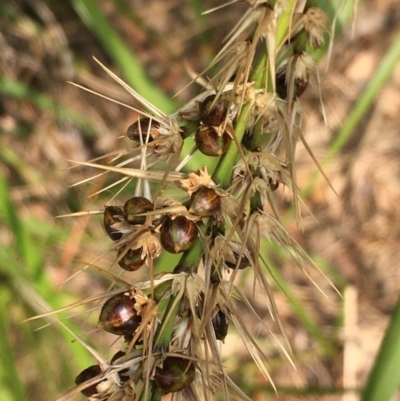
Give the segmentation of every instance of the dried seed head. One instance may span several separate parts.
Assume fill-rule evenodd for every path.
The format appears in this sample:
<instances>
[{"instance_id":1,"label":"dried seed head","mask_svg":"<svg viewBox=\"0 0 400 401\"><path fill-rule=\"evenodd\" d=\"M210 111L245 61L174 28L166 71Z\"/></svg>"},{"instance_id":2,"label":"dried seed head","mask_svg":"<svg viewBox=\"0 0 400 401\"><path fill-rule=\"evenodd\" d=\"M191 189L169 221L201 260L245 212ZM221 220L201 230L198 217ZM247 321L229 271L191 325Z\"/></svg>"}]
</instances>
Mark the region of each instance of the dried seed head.
<instances>
[{"instance_id":1,"label":"dried seed head","mask_svg":"<svg viewBox=\"0 0 400 401\"><path fill-rule=\"evenodd\" d=\"M98 326L106 331L116 335L127 335L135 332L141 323L142 318L138 311L138 307L137 302L133 296L132 298L129 292L123 292L111 297L103 306L100 314Z\"/></svg>"},{"instance_id":2,"label":"dried seed head","mask_svg":"<svg viewBox=\"0 0 400 401\"><path fill-rule=\"evenodd\" d=\"M117 241L121 238L123 234L116 226L123 220L122 216L123 212L122 208L115 206L106 206L104 213L104 226L106 231L109 236L113 241Z\"/></svg>"},{"instance_id":3,"label":"dried seed head","mask_svg":"<svg viewBox=\"0 0 400 401\"><path fill-rule=\"evenodd\" d=\"M75 380L75 384L78 385L83 383L91 379L92 379L101 373L102 371L99 365L92 365L85 369L77 376ZM103 379L87 387L81 391L81 393L88 397L94 396L100 392L97 389L97 385L104 380L105 379Z\"/></svg>"},{"instance_id":4,"label":"dried seed head","mask_svg":"<svg viewBox=\"0 0 400 401\"><path fill-rule=\"evenodd\" d=\"M221 197L214 188L209 188L203 186L191 195L191 204L189 210L189 212L202 217L207 217L211 216L220 210L221 206Z\"/></svg>"},{"instance_id":5,"label":"dried seed head","mask_svg":"<svg viewBox=\"0 0 400 401\"><path fill-rule=\"evenodd\" d=\"M215 157L220 156L226 152L231 142L231 138L227 132L225 131L221 134L213 128L209 126L200 126L197 130L195 136L195 141L197 146L201 153L206 154L204 155Z\"/></svg>"},{"instance_id":6,"label":"dried seed head","mask_svg":"<svg viewBox=\"0 0 400 401\"><path fill-rule=\"evenodd\" d=\"M211 176L208 172L206 166L204 166L199 170L195 173L190 173L188 179L184 179L180 180L182 187L187 190L188 194L191 195L196 191L204 186L209 187L215 187L216 185L211 178Z\"/></svg>"},{"instance_id":7,"label":"dried seed head","mask_svg":"<svg viewBox=\"0 0 400 401\"><path fill-rule=\"evenodd\" d=\"M130 249L119 259L118 263L121 268L127 271L135 271L141 268L145 263L147 255L143 255L143 247L136 249ZM118 257L124 252L123 248L118 251Z\"/></svg>"},{"instance_id":8,"label":"dried seed head","mask_svg":"<svg viewBox=\"0 0 400 401\"><path fill-rule=\"evenodd\" d=\"M193 246L198 236L198 229L195 223L183 216L178 216L174 219L167 217L163 223L161 229L161 234L160 239L163 246L169 253L179 253L187 251Z\"/></svg>"},{"instance_id":9,"label":"dried seed head","mask_svg":"<svg viewBox=\"0 0 400 401\"><path fill-rule=\"evenodd\" d=\"M308 32L309 36L310 44L316 48L320 47L323 42L324 44L324 33L327 32L328 27L329 23L329 19L326 13L322 9L315 7L310 7L307 11L304 16L304 29Z\"/></svg>"},{"instance_id":10,"label":"dried seed head","mask_svg":"<svg viewBox=\"0 0 400 401\"><path fill-rule=\"evenodd\" d=\"M145 224L146 220L146 216L137 216L138 214L142 214L154 210L154 205L151 201L146 198L142 197L133 197L126 201L123 208L123 216L126 222L132 225L141 225Z\"/></svg>"},{"instance_id":11,"label":"dried seed head","mask_svg":"<svg viewBox=\"0 0 400 401\"><path fill-rule=\"evenodd\" d=\"M129 139L139 142L146 142L146 138L148 137L147 142L151 142L156 139L161 135L158 130L160 127L160 123L152 119L146 117L144 118L139 118L136 122L129 126L126 134Z\"/></svg>"},{"instance_id":12,"label":"dried seed head","mask_svg":"<svg viewBox=\"0 0 400 401\"><path fill-rule=\"evenodd\" d=\"M310 80L310 78L316 76L316 67L314 61L310 55L304 52L300 54L294 54L288 61L286 69L286 75L294 80L294 82L302 82L305 86Z\"/></svg>"},{"instance_id":13,"label":"dried seed head","mask_svg":"<svg viewBox=\"0 0 400 401\"><path fill-rule=\"evenodd\" d=\"M180 391L194 381L196 369L195 362L184 358L171 356L164 358L162 367L156 367L154 381L163 394Z\"/></svg>"},{"instance_id":14,"label":"dried seed head","mask_svg":"<svg viewBox=\"0 0 400 401\"><path fill-rule=\"evenodd\" d=\"M199 110L199 114L200 122L205 125L217 127L221 125L226 119L228 111L228 107L229 103L227 100L223 100L219 99L215 101L217 95L210 95L202 102L198 102Z\"/></svg>"}]
</instances>

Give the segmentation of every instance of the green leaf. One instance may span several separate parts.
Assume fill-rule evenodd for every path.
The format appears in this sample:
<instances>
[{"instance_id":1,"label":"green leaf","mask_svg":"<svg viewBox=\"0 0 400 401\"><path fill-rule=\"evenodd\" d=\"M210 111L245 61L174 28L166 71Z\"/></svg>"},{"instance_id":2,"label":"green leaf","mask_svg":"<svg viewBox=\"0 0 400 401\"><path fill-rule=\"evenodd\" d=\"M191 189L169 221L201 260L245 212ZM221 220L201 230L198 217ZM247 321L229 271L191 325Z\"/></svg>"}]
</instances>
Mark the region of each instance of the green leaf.
<instances>
[{"instance_id":1,"label":"green leaf","mask_svg":"<svg viewBox=\"0 0 400 401\"><path fill-rule=\"evenodd\" d=\"M397 388L400 386L400 372L399 368L400 354L400 298L392 315L390 323L383 340L379 351L361 398L362 401L390 401Z\"/></svg>"}]
</instances>

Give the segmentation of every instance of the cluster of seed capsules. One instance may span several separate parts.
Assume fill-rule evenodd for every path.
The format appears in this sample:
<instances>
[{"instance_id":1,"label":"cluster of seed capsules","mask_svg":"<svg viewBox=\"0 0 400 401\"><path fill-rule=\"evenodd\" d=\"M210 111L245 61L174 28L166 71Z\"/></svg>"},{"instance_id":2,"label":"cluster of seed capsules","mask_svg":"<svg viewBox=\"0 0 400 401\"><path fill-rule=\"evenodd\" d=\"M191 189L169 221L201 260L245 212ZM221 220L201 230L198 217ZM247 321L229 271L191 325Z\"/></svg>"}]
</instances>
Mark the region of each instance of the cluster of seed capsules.
<instances>
[{"instance_id":1,"label":"cluster of seed capsules","mask_svg":"<svg viewBox=\"0 0 400 401\"><path fill-rule=\"evenodd\" d=\"M212 182L207 185L195 185L190 194L182 203L171 200L164 200L162 205L156 205L144 196L135 196L127 200L123 206L111 205L104 207L104 227L108 235L116 244L118 266L126 271L132 272L152 263L161 253L162 249L170 253L176 254L190 251L201 235L198 224L206 221L208 229L214 239L224 234L223 201L229 197L225 191L218 189ZM225 99L216 101L216 96L213 94L206 97L204 101L197 103L200 124L195 131L194 136L197 149L207 156L221 156L226 152L233 138L229 100ZM138 312L138 302L130 290L116 294L108 299L101 309L98 326L109 333L124 337L126 344L130 344L142 322L142 317ZM181 356L169 356L163 359L162 366L155 367L153 379L162 394L181 391L194 381L197 363ZM94 380L102 374L101 365L93 365L81 372L76 378L76 384L83 386L82 393L94 399L108 400L107 392L116 380L104 379ZM140 137L148 134L148 142L156 141L160 135L158 122L148 118L142 118L128 128L127 135L131 140L140 142ZM250 265L249 259L238 243L230 241L222 261L224 268L231 269L243 269ZM216 308L210 317L216 340L224 341L228 331L228 318L221 309ZM119 383L123 386L133 380L137 380L137 365L134 370L132 366L118 371ZM126 358L124 351L118 351L110 361L110 366ZM276 178L268 177L267 181L271 191L275 191L280 184ZM219 266L214 266L211 281L218 282L221 273ZM134 342L134 348L143 345L140 337ZM173 273L181 273L182 266L178 265ZM211 241L207 246L212 250L216 241ZM150 297L141 292L143 298ZM165 214L164 210L173 210Z\"/></svg>"},{"instance_id":2,"label":"cluster of seed capsules","mask_svg":"<svg viewBox=\"0 0 400 401\"><path fill-rule=\"evenodd\" d=\"M179 305L175 314L160 319L156 305L165 297L173 299L186 284L163 286L162 275L153 277L160 287L151 286L148 294L133 286L110 297L102 307L99 319L99 327L112 334L125 337L126 350L118 352L105 366L95 365L86 369L77 376L76 383L84 395L105 401L136 400L136 386L140 382L147 388L152 385L153 400L159 400L161 395L184 391L188 399L199 400L190 384L197 380L213 392L224 376L223 365L215 345L216 341L224 341L228 331L228 322L245 326L230 300L232 283L227 281L229 290L224 289L224 273L252 266L269 294L258 263L261 236L275 241L292 256L294 250L303 266L307 257L281 225L272 194L281 184L290 189L298 205L292 158L295 152L293 132L301 136L301 108L292 106L307 87L313 66L307 53L291 53L291 61L276 70L273 94L264 89L253 89L253 83L242 82L240 74L232 73L221 91L208 90L171 116L158 115L153 118L147 114L129 127L125 136L136 143L134 149L144 160L155 158L155 162L146 165L151 167L164 157L180 156L185 138L194 135L195 149L209 157L223 157L231 146L236 146L239 155L231 167L229 188L219 188L204 169L174 178L186 195L181 200L158 198L154 202L145 196L133 196L122 205L106 205L104 212L104 228L114 242L117 253L116 263L125 271L133 272L147 265L152 272L154 262L164 250L170 253L188 255L200 241L201 247L197 261L205 271L205 279L197 277L197 266L192 270L180 261L167 278L171 282L183 272L187 281L191 278L190 289L183 289L176 301ZM152 348L152 341L159 333L156 326L165 328L168 319L174 319L170 339L161 350ZM233 127L245 104L250 105L245 131L239 144ZM272 15L272 8L262 6L254 5L254 20L264 22L264 16ZM208 352L212 353L211 364L202 364L203 355L198 350L205 337L208 342ZM312 7L307 10L309 21L316 13ZM126 396L110 390L115 384ZM244 58L242 69L242 75L248 62ZM207 303L206 294L212 298L207 310ZM268 213L263 210L266 204L271 205ZM260 39L265 30L260 27ZM305 26L299 23L299 32ZM244 46L253 46L250 40ZM165 184L160 177L159 185ZM278 156L282 153L288 160ZM182 162L175 173L183 167ZM152 354L154 358L146 365ZM245 328L241 334L247 336ZM216 374L211 372L220 369Z\"/></svg>"},{"instance_id":3,"label":"cluster of seed capsules","mask_svg":"<svg viewBox=\"0 0 400 401\"><path fill-rule=\"evenodd\" d=\"M218 189L212 185L198 185L198 189L190 191L190 197L182 203L172 201L172 209L177 209L177 213L164 213L151 201L145 197L135 196L127 200L123 206L111 205L105 207L103 224L108 235L116 244L118 266L126 271L132 272L142 268L146 263L160 255L161 251L160 246L167 252L175 254L186 252L192 248L199 237L198 223L204 219L219 221L223 197ZM201 124L196 131L195 136L196 145L201 152L209 156L221 156L227 149L232 139L226 129L221 127L225 124L228 111L228 101L214 103L216 95L209 95L199 106L199 113ZM108 299L102 307L100 314L98 327L110 333L124 337L126 344L130 344L142 321L142 316L138 312L138 300L129 290L117 294ZM163 359L162 367L156 367L154 374L154 382L163 394L180 391L190 384L195 379L196 362L177 356L169 356ZM85 386L81 391L85 396L103 399L111 385L110 380L104 379L96 381L102 372L100 365L93 365L81 372L76 378L76 384ZM128 128L127 135L131 140L140 142L139 136L150 132L150 143L159 136L157 122L143 117ZM216 339L223 341L228 333L228 321L222 310L216 310L210 318ZM127 368L118 372L121 386L135 378L136 370ZM125 352L119 351L111 359L110 366L125 359ZM235 262L227 258L224 266L233 269L237 266ZM135 347L142 347L142 340L140 336L134 343ZM239 268L243 268L249 263L244 256ZM147 295L136 289L135 294L139 294L146 299ZM161 210L165 210L168 201L164 201ZM179 273L182 266L178 266L173 273Z\"/></svg>"}]
</instances>

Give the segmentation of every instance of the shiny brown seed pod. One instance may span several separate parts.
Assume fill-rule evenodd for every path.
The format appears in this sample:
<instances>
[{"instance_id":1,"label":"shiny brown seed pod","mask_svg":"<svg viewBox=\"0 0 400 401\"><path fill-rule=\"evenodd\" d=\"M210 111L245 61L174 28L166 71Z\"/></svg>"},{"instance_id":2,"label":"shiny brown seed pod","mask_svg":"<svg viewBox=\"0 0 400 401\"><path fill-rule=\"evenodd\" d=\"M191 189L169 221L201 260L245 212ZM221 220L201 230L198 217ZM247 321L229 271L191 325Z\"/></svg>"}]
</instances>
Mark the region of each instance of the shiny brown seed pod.
<instances>
[{"instance_id":1,"label":"shiny brown seed pod","mask_svg":"<svg viewBox=\"0 0 400 401\"><path fill-rule=\"evenodd\" d=\"M276 91L279 97L280 98L284 100L287 99L288 95L288 88L286 82L286 75L284 74L280 74L276 76ZM301 79L295 79L294 84L294 92L293 97L300 97L305 91L309 83Z\"/></svg>"},{"instance_id":2,"label":"shiny brown seed pod","mask_svg":"<svg viewBox=\"0 0 400 401\"><path fill-rule=\"evenodd\" d=\"M184 358L171 356L164 359L162 367L156 367L155 375L154 379L156 384L163 394L180 391L194 381L196 368L195 362Z\"/></svg>"},{"instance_id":3,"label":"shiny brown seed pod","mask_svg":"<svg viewBox=\"0 0 400 401\"><path fill-rule=\"evenodd\" d=\"M191 203L189 211L194 214L202 217L206 217L211 216L217 212L221 207L221 198L214 189L203 186L191 195Z\"/></svg>"},{"instance_id":4,"label":"shiny brown seed pod","mask_svg":"<svg viewBox=\"0 0 400 401\"><path fill-rule=\"evenodd\" d=\"M77 376L75 380L75 384L78 385L83 383L95 377L101 373L102 371L99 365L92 365L85 369ZM103 381L104 380L99 380L99 381L89 386L82 390L81 389L81 393L88 397L94 396L94 395L98 394L98 392L96 387L99 383Z\"/></svg>"},{"instance_id":5,"label":"shiny brown seed pod","mask_svg":"<svg viewBox=\"0 0 400 401\"><path fill-rule=\"evenodd\" d=\"M110 363L113 365L115 361L116 361L126 355L126 353L122 351L118 351L111 359ZM124 369L118 372L121 381L124 382L128 381L130 377L126 375L123 374L126 373L130 370L128 368L126 369Z\"/></svg>"},{"instance_id":6,"label":"shiny brown seed pod","mask_svg":"<svg viewBox=\"0 0 400 401\"><path fill-rule=\"evenodd\" d=\"M229 102L228 101L219 99L214 103L216 96L214 95L210 95L202 102L198 102L199 110L199 118L201 123L208 126L220 126L225 120L227 115Z\"/></svg>"},{"instance_id":7,"label":"shiny brown seed pod","mask_svg":"<svg viewBox=\"0 0 400 401\"><path fill-rule=\"evenodd\" d=\"M207 126L202 126L197 129L195 136L195 141L198 148L200 152L208 156L215 157L220 156L226 152L231 142L231 137L225 132L221 135L218 134L214 128Z\"/></svg>"},{"instance_id":8,"label":"shiny brown seed pod","mask_svg":"<svg viewBox=\"0 0 400 401\"><path fill-rule=\"evenodd\" d=\"M274 190L278 189L279 185L279 181L274 181L270 176L268 179L268 184L271 190L272 191L276 191Z\"/></svg>"},{"instance_id":9,"label":"shiny brown seed pod","mask_svg":"<svg viewBox=\"0 0 400 401\"><path fill-rule=\"evenodd\" d=\"M225 260L225 264L228 268L232 269L236 269L237 262L239 260L239 256L238 252L232 251L236 261L235 263L233 263L227 260ZM250 265L250 263L248 259L245 255L242 255L238 269L244 269Z\"/></svg>"},{"instance_id":10,"label":"shiny brown seed pod","mask_svg":"<svg viewBox=\"0 0 400 401\"><path fill-rule=\"evenodd\" d=\"M225 337L227 336L228 330L228 321L224 313L223 313L220 309L212 319L212 326L213 326L217 341L218 340L224 341Z\"/></svg>"},{"instance_id":11,"label":"shiny brown seed pod","mask_svg":"<svg viewBox=\"0 0 400 401\"><path fill-rule=\"evenodd\" d=\"M123 216L126 222L132 225L143 225L146 221L146 216L137 216L138 214L142 214L153 210L154 206L152 202L146 198L142 197L133 197L126 201L123 208Z\"/></svg>"},{"instance_id":12,"label":"shiny brown seed pod","mask_svg":"<svg viewBox=\"0 0 400 401\"><path fill-rule=\"evenodd\" d=\"M198 236L198 229L196 224L192 221L183 216L178 216L174 219L166 218L161 227L160 241L166 251L176 254L187 251L193 246Z\"/></svg>"},{"instance_id":13,"label":"shiny brown seed pod","mask_svg":"<svg viewBox=\"0 0 400 401\"><path fill-rule=\"evenodd\" d=\"M123 269L127 271L135 271L141 268L144 264L146 260L147 256L145 256L142 260L142 254L143 248L141 247L137 249L129 249L125 254L118 262L119 266ZM118 257L123 251L121 248L118 252Z\"/></svg>"},{"instance_id":14,"label":"shiny brown seed pod","mask_svg":"<svg viewBox=\"0 0 400 401\"><path fill-rule=\"evenodd\" d=\"M128 292L123 292L111 297L103 306L99 318L98 326L106 331L116 335L125 335L134 333L139 326L142 319L135 308L136 302L135 298L131 298Z\"/></svg>"},{"instance_id":15,"label":"shiny brown seed pod","mask_svg":"<svg viewBox=\"0 0 400 401\"><path fill-rule=\"evenodd\" d=\"M138 120L128 127L126 134L128 138L135 141L140 142L140 139L142 136L142 140L145 144L149 130L150 131L148 139L148 142L152 142L155 139L160 135L158 131L160 125L156 120L145 117Z\"/></svg>"},{"instance_id":16,"label":"shiny brown seed pod","mask_svg":"<svg viewBox=\"0 0 400 401\"><path fill-rule=\"evenodd\" d=\"M115 223L120 223L122 218L123 212L122 208L117 206L106 206L104 213L104 226L107 233L110 238L114 241L118 241L122 236L124 234L117 229L112 227Z\"/></svg>"}]
</instances>

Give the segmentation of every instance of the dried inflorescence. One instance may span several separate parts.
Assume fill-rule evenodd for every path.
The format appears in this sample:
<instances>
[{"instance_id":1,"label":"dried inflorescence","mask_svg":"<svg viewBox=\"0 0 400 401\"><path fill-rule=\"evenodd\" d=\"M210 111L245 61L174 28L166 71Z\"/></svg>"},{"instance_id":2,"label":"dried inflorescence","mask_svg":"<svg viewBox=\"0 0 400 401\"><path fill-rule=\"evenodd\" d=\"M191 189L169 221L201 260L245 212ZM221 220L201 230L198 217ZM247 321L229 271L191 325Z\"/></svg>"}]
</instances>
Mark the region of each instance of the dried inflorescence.
<instances>
[{"instance_id":1,"label":"dried inflorescence","mask_svg":"<svg viewBox=\"0 0 400 401\"><path fill-rule=\"evenodd\" d=\"M126 136L132 144L114 158L115 166L87 163L81 164L123 176L115 184L125 183L102 212L105 231L114 243L111 249L117 255L114 265L123 268L116 273L103 273L126 287L105 301L100 312L99 328L123 338L122 349L111 361L90 367L77 377L78 389L88 396L109 401L157 400L171 391L188 400L210 399L220 389L229 397L244 398L243 392L229 379L221 359L220 348L231 328L236 328L264 376L270 381L263 353L248 329L242 313L237 310L237 299L247 306L248 314L268 329L234 281L240 269L250 269L265 295L273 318L279 321L273 295L265 275L266 267L261 245L266 240L273 242L294 258L305 273L314 265L281 224L275 192L282 187L292 194L298 217L300 200L297 187L294 155L298 139L305 143L301 130L302 112L299 98L316 76L314 63L306 51L309 44L316 47L322 43L328 20L324 11L307 5L286 24L286 30L281 32L283 16L291 15L293 2L248 1L249 8L227 39L223 48L210 65L219 65L219 72L205 84L202 92L170 116L165 115L147 102L107 69L102 67L138 100L147 111L127 129ZM190 172L190 160L198 151L218 162L210 174L206 166ZM182 255L176 266L166 266L163 260L164 251ZM140 283L135 282L135 271L145 268L150 280ZM183 142L192 135L194 147L188 154L183 154ZM123 189L135 179L135 193L123 199ZM176 189L169 198L162 197L166 187ZM158 307L162 301L167 305L164 309Z\"/></svg>"}]
</instances>

